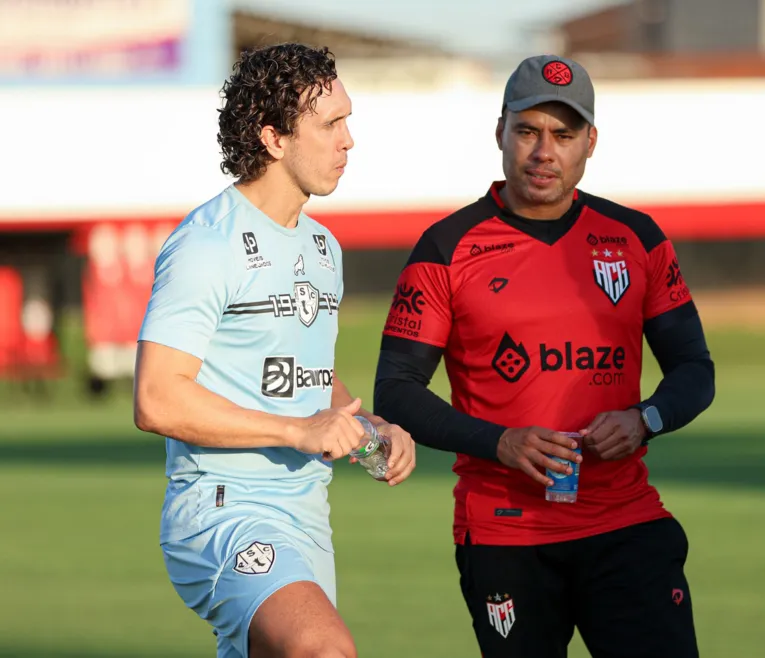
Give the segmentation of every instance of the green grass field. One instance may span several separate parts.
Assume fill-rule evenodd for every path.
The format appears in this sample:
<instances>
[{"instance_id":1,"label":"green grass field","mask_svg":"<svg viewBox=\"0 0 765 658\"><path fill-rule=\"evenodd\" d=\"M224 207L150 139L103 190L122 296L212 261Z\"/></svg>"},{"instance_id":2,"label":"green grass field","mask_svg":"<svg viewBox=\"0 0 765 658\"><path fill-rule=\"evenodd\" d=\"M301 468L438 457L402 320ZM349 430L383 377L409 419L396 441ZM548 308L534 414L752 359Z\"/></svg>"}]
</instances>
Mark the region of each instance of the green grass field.
<instances>
[{"instance_id":1,"label":"green grass field","mask_svg":"<svg viewBox=\"0 0 765 658\"><path fill-rule=\"evenodd\" d=\"M214 639L207 625L184 607L167 580L157 542L159 513L164 489L164 452L162 439L133 430L129 397L125 389L100 403L82 401L73 390L58 390L44 406L4 387L0 401L0 656L24 658L213 657ZM718 369L718 394L712 409L685 431L656 441L647 460L668 508L683 522L691 543L689 570L702 657L762 656L765 634L765 447L762 429L765 419L765 333L709 329L709 341ZM408 483L392 490L374 482L358 467L339 465L331 488L341 610L356 638L361 658L475 658L479 656L459 591L451 541L451 456L420 449L417 470ZM349 300L343 306L337 374L369 404L384 304ZM575 658L588 655L576 637L569 654ZM650 363L645 378L647 388L656 383L657 369ZM439 373L437 391L447 394L443 373Z\"/></svg>"}]
</instances>

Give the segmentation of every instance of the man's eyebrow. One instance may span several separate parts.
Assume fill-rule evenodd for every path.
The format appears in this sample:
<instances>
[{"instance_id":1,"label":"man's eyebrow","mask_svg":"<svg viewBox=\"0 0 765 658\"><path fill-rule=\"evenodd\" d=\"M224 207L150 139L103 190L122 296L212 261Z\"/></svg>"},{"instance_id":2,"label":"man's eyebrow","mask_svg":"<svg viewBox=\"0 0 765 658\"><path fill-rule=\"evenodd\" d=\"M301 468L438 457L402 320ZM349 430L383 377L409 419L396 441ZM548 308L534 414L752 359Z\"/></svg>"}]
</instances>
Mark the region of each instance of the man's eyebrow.
<instances>
[{"instance_id":1,"label":"man's eyebrow","mask_svg":"<svg viewBox=\"0 0 765 658\"><path fill-rule=\"evenodd\" d=\"M327 125L331 125L339 121L348 117L353 113L351 112L346 113L348 114L339 115L331 119L327 122Z\"/></svg>"}]
</instances>

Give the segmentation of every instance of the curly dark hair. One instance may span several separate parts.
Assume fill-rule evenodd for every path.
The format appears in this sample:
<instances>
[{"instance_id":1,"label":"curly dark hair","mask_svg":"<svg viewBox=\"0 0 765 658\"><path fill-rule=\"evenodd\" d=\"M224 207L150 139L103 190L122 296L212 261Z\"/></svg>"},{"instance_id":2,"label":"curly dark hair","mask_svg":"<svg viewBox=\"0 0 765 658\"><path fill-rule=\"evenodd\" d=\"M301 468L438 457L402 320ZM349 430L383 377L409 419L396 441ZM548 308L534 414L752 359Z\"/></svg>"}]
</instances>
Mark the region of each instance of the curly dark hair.
<instances>
[{"instance_id":1,"label":"curly dark hair","mask_svg":"<svg viewBox=\"0 0 765 658\"><path fill-rule=\"evenodd\" d=\"M234 66L232 75L224 84L220 94L225 100L219 116L218 143L222 150L223 161L221 165L222 172L235 176L243 183L260 178L273 160L261 140L261 131L264 126L271 125L283 135L292 135L302 113L315 108L316 99L326 90L337 77L334 56L327 48L315 48L295 43L285 43L243 52ZM306 98L300 98L306 89L310 90Z\"/></svg>"}]
</instances>

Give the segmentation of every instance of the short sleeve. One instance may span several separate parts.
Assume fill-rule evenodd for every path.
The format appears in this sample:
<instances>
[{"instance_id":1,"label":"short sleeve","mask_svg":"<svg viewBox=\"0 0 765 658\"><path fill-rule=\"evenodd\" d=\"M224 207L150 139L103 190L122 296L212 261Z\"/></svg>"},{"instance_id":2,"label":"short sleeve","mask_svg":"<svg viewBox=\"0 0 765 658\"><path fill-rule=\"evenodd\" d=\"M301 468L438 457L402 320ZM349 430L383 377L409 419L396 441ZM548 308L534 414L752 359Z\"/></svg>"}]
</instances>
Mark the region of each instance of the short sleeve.
<instances>
[{"instance_id":1,"label":"short sleeve","mask_svg":"<svg viewBox=\"0 0 765 658\"><path fill-rule=\"evenodd\" d=\"M670 240L665 239L648 253L648 274L647 291L644 306L644 320L649 320L683 305L693 300L682 275L675 250Z\"/></svg>"},{"instance_id":2,"label":"short sleeve","mask_svg":"<svg viewBox=\"0 0 765 658\"><path fill-rule=\"evenodd\" d=\"M225 308L232 301L236 288L236 268L227 239L214 229L205 226L191 225L180 229L169 238L156 260L154 284L144 321L139 334L139 340L159 343L186 352L204 361L209 341L218 327Z\"/></svg>"},{"instance_id":3,"label":"short sleeve","mask_svg":"<svg viewBox=\"0 0 765 658\"><path fill-rule=\"evenodd\" d=\"M386 337L401 338L441 348L446 347L452 327L451 290L448 267L430 237L426 232L419 240L398 279L394 296L389 311L383 332L383 343Z\"/></svg>"}]
</instances>

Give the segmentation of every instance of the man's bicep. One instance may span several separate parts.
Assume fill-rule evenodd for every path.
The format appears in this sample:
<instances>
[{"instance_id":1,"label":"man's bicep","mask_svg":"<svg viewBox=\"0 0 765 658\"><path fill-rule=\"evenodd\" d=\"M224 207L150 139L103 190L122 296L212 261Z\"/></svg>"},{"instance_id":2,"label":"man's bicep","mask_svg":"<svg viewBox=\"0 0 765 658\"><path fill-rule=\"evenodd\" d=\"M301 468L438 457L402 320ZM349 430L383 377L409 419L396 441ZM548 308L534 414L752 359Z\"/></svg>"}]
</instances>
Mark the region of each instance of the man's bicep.
<instances>
[{"instance_id":1,"label":"man's bicep","mask_svg":"<svg viewBox=\"0 0 765 658\"><path fill-rule=\"evenodd\" d=\"M194 381L202 365L202 361L190 354L158 343L141 340L138 344L135 373L134 396L134 417L136 425L144 431L158 432L158 419L169 416L177 406L185 389L176 390L185 383Z\"/></svg>"},{"instance_id":2,"label":"man's bicep","mask_svg":"<svg viewBox=\"0 0 765 658\"><path fill-rule=\"evenodd\" d=\"M155 382L161 379L170 379L174 377L181 376L192 380L196 379L202 364L202 360L192 354L161 344L141 339L138 344L136 363L136 380L139 387L144 382L151 381Z\"/></svg>"},{"instance_id":3,"label":"man's bicep","mask_svg":"<svg viewBox=\"0 0 765 658\"><path fill-rule=\"evenodd\" d=\"M431 345L394 337L384 336L382 341L376 376L376 382L387 381L403 381L417 383L427 387L430 383L441 359L443 349Z\"/></svg>"},{"instance_id":4,"label":"man's bicep","mask_svg":"<svg viewBox=\"0 0 765 658\"><path fill-rule=\"evenodd\" d=\"M448 341L452 325L451 289L448 266L442 259L436 248L424 237L414 249L407 264L398 279L395 292L386 321L383 333L384 338L398 338L439 348L445 347Z\"/></svg>"},{"instance_id":5,"label":"man's bicep","mask_svg":"<svg viewBox=\"0 0 765 658\"><path fill-rule=\"evenodd\" d=\"M682 305L653 318L644 324L644 333L647 342L664 375L683 363L694 361L710 361L710 356L700 317L694 303L690 301Z\"/></svg>"},{"instance_id":6,"label":"man's bicep","mask_svg":"<svg viewBox=\"0 0 765 658\"><path fill-rule=\"evenodd\" d=\"M209 341L219 325L222 316L233 295L235 287L235 270L230 249L226 239L215 231L206 227L193 226L182 229L170 239L157 260L153 290L138 340L149 341L185 352L200 360L204 359Z\"/></svg>"},{"instance_id":7,"label":"man's bicep","mask_svg":"<svg viewBox=\"0 0 765 658\"><path fill-rule=\"evenodd\" d=\"M666 238L650 251L648 255L648 275L646 295L644 307L644 316L646 320L650 320L692 302L692 296L683 276L675 250L671 242Z\"/></svg>"}]
</instances>

